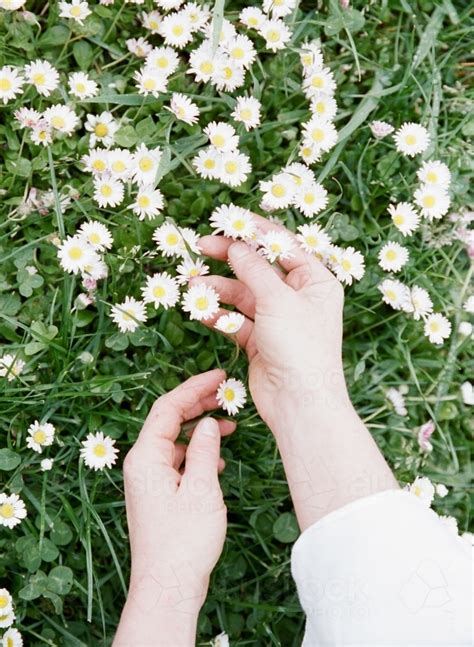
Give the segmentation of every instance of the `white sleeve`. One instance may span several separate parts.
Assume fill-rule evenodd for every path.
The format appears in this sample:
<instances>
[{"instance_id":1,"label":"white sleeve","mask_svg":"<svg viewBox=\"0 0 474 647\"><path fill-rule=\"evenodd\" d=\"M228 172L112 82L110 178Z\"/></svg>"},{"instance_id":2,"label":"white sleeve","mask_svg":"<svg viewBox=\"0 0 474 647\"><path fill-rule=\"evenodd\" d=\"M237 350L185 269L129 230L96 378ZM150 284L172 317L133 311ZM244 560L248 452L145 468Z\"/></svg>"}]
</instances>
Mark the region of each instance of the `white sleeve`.
<instances>
[{"instance_id":1,"label":"white sleeve","mask_svg":"<svg viewBox=\"0 0 474 647\"><path fill-rule=\"evenodd\" d=\"M470 546L443 523L437 515L408 491L390 490L358 500L331 513L304 531L292 549L292 570L301 603L307 617L303 646L402 647L455 647L472 645L471 586L472 559Z\"/></svg>"}]
</instances>

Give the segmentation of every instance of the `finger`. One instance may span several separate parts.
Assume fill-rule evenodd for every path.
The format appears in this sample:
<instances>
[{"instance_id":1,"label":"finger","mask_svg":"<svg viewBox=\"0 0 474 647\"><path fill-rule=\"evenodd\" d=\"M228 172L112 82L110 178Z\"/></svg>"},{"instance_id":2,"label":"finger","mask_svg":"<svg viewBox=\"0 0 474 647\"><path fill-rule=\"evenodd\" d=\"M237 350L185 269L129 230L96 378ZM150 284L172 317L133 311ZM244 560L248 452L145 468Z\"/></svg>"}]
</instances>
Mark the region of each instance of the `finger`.
<instances>
[{"instance_id":1,"label":"finger","mask_svg":"<svg viewBox=\"0 0 474 647\"><path fill-rule=\"evenodd\" d=\"M190 284L193 285L198 283L202 283L215 289L219 295L219 300L223 303L235 306L243 314L252 319L255 315L255 299L251 291L239 280L214 275L193 278Z\"/></svg>"},{"instance_id":2,"label":"finger","mask_svg":"<svg viewBox=\"0 0 474 647\"><path fill-rule=\"evenodd\" d=\"M237 426L236 421L228 419L217 419L218 424L221 437L225 437L231 435L235 430ZM190 438L194 432L195 426L186 432L185 437ZM214 408L217 408L219 406L216 400L214 400L215 404ZM213 407L209 407L210 410Z\"/></svg>"},{"instance_id":3,"label":"finger","mask_svg":"<svg viewBox=\"0 0 474 647\"><path fill-rule=\"evenodd\" d=\"M175 470L179 470L184 460L186 452L186 445L175 443L174 447L175 449L174 454L173 467Z\"/></svg>"},{"instance_id":4,"label":"finger","mask_svg":"<svg viewBox=\"0 0 474 647\"><path fill-rule=\"evenodd\" d=\"M214 419L207 417L199 422L192 436L186 452L186 464L182 484L185 486L199 483L208 483L211 487L217 483L218 466L220 457L220 436L218 424Z\"/></svg>"},{"instance_id":5,"label":"finger","mask_svg":"<svg viewBox=\"0 0 474 647\"><path fill-rule=\"evenodd\" d=\"M219 458L218 465L218 473L220 474L225 470L226 464L225 460L223 458Z\"/></svg>"},{"instance_id":6,"label":"finger","mask_svg":"<svg viewBox=\"0 0 474 647\"><path fill-rule=\"evenodd\" d=\"M227 261L228 255L228 250L231 244L235 242L233 239L215 235L207 235L200 238L199 243L200 248L203 254L217 260Z\"/></svg>"}]
</instances>

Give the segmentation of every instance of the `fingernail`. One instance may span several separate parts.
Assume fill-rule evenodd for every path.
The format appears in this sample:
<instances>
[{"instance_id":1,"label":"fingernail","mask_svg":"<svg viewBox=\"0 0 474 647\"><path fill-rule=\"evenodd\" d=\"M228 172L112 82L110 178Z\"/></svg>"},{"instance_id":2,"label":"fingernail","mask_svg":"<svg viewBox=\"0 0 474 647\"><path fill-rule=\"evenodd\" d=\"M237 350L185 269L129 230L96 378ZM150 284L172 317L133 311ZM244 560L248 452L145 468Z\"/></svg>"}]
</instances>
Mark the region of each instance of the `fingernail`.
<instances>
[{"instance_id":1,"label":"fingernail","mask_svg":"<svg viewBox=\"0 0 474 647\"><path fill-rule=\"evenodd\" d=\"M217 433L218 426L216 421L211 418L204 418L201 422L201 433L206 436L211 437L215 437Z\"/></svg>"},{"instance_id":2,"label":"fingernail","mask_svg":"<svg viewBox=\"0 0 474 647\"><path fill-rule=\"evenodd\" d=\"M247 253L248 249L247 245L245 243L241 242L237 242L232 244L229 248L228 252L228 256L237 259L241 257L245 254Z\"/></svg>"}]
</instances>

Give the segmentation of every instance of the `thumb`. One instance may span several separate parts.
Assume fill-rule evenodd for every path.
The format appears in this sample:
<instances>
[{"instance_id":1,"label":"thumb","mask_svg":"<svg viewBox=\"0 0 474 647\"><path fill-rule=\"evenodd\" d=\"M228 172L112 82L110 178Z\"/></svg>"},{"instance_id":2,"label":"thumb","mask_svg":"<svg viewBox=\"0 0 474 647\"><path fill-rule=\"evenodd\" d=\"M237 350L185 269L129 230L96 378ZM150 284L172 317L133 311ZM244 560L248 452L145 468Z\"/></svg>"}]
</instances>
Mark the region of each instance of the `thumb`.
<instances>
[{"instance_id":1,"label":"thumb","mask_svg":"<svg viewBox=\"0 0 474 647\"><path fill-rule=\"evenodd\" d=\"M188 481L188 486L195 488L205 489L207 483L207 487L213 487L218 481L218 467L220 455L220 431L217 421L212 418L208 417L201 420L195 428L186 452L186 464L183 479Z\"/></svg>"},{"instance_id":2,"label":"thumb","mask_svg":"<svg viewBox=\"0 0 474 647\"><path fill-rule=\"evenodd\" d=\"M278 276L267 261L259 254L244 243L238 242L231 245L228 251L228 257L231 265L236 275L252 292L255 298L261 301L270 297L274 296L277 291L280 291L286 287L284 282Z\"/></svg>"}]
</instances>

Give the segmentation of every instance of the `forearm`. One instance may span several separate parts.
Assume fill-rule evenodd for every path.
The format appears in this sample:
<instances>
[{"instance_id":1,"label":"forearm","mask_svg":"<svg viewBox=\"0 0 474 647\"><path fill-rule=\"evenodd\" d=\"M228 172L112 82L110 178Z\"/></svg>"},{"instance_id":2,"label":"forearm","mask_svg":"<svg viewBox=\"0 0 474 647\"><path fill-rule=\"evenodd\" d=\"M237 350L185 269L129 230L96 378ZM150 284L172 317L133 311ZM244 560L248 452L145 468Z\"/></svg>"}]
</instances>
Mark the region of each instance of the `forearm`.
<instances>
[{"instance_id":1,"label":"forearm","mask_svg":"<svg viewBox=\"0 0 474 647\"><path fill-rule=\"evenodd\" d=\"M285 401L284 395L280 402L278 419L271 426L280 451L297 517L302 531L330 512L356 499L362 498L376 492L399 487L394 476L369 432L355 411L345 390L314 394L315 398L292 398Z\"/></svg>"}]
</instances>

